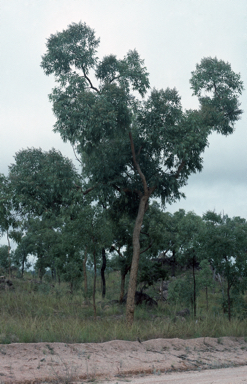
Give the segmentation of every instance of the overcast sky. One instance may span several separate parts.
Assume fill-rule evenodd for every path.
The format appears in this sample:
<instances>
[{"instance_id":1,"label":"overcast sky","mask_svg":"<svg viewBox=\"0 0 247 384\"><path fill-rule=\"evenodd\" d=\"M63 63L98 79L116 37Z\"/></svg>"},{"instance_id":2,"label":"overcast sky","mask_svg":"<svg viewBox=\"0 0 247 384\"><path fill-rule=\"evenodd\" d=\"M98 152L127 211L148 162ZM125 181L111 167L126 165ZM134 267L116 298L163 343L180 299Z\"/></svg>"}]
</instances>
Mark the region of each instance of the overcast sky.
<instances>
[{"instance_id":1,"label":"overcast sky","mask_svg":"<svg viewBox=\"0 0 247 384\"><path fill-rule=\"evenodd\" d=\"M41 57L46 51L46 40L50 35L67 28L72 22L86 22L101 40L98 57L115 53L120 59L131 49L136 49L144 60L149 73L151 86L157 88L176 87L182 97L182 103L185 108L196 108L198 99L191 96L189 81L192 72L203 57L216 57L229 62L235 72L240 73L247 89L247 0L78 0L0 0L0 147L0 173L7 175L9 165L14 162L14 156L17 151L30 147L40 147L46 151L54 147L76 162L70 144L63 143L58 133L53 133L52 129L55 122L48 96L54 84L54 78L45 76L40 66ZM214 135L210 137L210 145L204 156L204 167L201 173L190 177L184 191L187 198L166 208L172 213L182 207L187 211L191 210L200 215L208 210L214 210L218 213L223 212L231 216L239 216L247 218L247 155L247 95L246 90L241 97L242 107L245 112L236 126L236 131L228 137Z\"/></svg>"}]
</instances>

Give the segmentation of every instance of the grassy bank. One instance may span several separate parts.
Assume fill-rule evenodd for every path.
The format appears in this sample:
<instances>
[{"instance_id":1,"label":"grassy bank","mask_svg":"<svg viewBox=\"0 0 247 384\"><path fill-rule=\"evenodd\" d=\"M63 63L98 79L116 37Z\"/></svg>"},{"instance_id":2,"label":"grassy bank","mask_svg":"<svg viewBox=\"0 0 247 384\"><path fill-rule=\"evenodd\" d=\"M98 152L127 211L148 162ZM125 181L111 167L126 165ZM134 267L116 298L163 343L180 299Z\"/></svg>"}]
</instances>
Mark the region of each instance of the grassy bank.
<instances>
[{"instance_id":1,"label":"grassy bank","mask_svg":"<svg viewBox=\"0 0 247 384\"><path fill-rule=\"evenodd\" d=\"M100 287L98 287L97 308L97 316L94 320L92 303L89 299L85 300L83 293L79 290L72 295L68 291L68 286L64 284L52 287L48 284L35 284L29 281L14 280L15 290L0 291L0 343L21 342L64 342L68 343L89 342L102 342L114 339L135 340L145 340L153 338L189 338L200 337L247 336L247 321L234 317L230 323L226 316L215 307L215 294L211 301L210 311L206 312L203 297L198 303L198 316L196 320L191 316L184 318L177 317L176 312L181 308L160 302L157 308L149 308L144 306L136 308L134 326L128 329L125 324L125 306L109 302L109 297L116 299L116 292L111 294L111 286L106 299L102 300L100 296Z\"/></svg>"}]
</instances>

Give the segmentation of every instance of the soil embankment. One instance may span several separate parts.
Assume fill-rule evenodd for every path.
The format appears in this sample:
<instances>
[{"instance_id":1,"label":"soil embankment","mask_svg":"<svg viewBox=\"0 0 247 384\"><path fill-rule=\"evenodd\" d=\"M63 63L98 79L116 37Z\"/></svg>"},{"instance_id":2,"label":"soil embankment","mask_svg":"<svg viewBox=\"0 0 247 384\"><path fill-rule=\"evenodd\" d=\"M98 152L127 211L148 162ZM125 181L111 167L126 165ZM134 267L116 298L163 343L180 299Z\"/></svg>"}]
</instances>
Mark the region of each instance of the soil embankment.
<instances>
[{"instance_id":1,"label":"soil embankment","mask_svg":"<svg viewBox=\"0 0 247 384\"><path fill-rule=\"evenodd\" d=\"M201 370L207 370L219 368L236 367L247 365L247 342L242 338L234 338L224 337L219 339L209 338L200 338L187 340L177 339L158 339L141 342L122 341L116 340L103 343L70 344L60 343L42 343L28 344L16 343L5 345L0 345L0 382L7 383L78 382L97 379L101 383L106 379L116 382L134 382L134 376L137 383L166 382L164 378L159 382L164 373L167 378L174 372L184 375L185 371L194 371L194 374L199 374ZM224 381L234 383L239 381ZM245 375L247 381L247 370ZM244 368L238 372L243 372Z\"/></svg>"}]
</instances>

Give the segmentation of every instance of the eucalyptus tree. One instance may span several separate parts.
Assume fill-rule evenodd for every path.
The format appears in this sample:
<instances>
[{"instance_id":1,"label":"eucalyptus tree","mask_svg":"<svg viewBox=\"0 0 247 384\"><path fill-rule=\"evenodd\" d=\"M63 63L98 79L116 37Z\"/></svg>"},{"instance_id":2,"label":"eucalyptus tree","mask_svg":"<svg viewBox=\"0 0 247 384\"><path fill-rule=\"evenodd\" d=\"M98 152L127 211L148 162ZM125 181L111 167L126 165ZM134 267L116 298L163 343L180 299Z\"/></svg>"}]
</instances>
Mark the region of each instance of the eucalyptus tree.
<instances>
[{"instance_id":1,"label":"eucalyptus tree","mask_svg":"<svg viewBox=\"0 0 247 384\"><path fill-rule=\"evenodd\" d=\"M208 301L209 303L208 296L208 288L213 287L214 282L213 280L213 276L212 269L208 260L207 259L203 259L200 263L200 270L198 276L198 282L200 286L201 287L205 289L206 301L206 308L207 312L209 308Z\"/></svg>"},{"instance_id":2,"label":"eucalyptus tree","mask_svg":"<svg viewBox=\"0 0 247 384\"><path fill-rule=\"evenodd\" d=\"M38 257L37 266L40 272L41 279L46 267L55 268L55 255L60 254L62 258L61 247L61 228L65 225L66 219L70 214L70 208L72 204L79 205L77 194L81 187L81 179L71 161L62 156L60 152L53 149L47 152L40 149L29 148L16 153L15 157L15 161L9 168L9 178L12 196L12 203L16 212L19 212L23 219L23 230L26 234L30 252ZM81 192L79 195L81 200Z\"/></svg>"},{"instance_id":3,"label":"eucalyptus tree","mask_svg":"<svg viewBox=\"0 0 247 384\"><path fill-rule=\"evenodd\" d=\"M194 317L196 317L197 303L197 293L198 291L196 275L196 269L202 259L202 240L204 233L205 229L204 223L201 217L197 215L193 212L188 212L181 220L178 226L178 235L179 247L178 256L183 264L187 267L192 268L192 282L193 289L192 300L193 307Z\"/></svg>"},{"instance_id":4,"label":"eucalyptus tree","mask_svg":"<svg viewBox=\"0 0 247 384\"><path fill-rule=\"evenodd\" d=\"M9 276L10 274L11 260L10 251L11 247L10 246L10 238L15 239L17 234L16 231L20 223L14 211L13 207L13 203L11 186L9 178L0 173L0 239L4 235L6 235L8 244L7 248L8 250Z\"/></svg>"},{"instance_id":5,"label":"eucalyptus tree","mask_svg":"<svg viewBox=\"0 0 247 384\"><path fill-rule=\"evenodd\" d=\"M25 234L20 243L23 256L24 256L24 250L30 254L37 257L37 259L35 267L38 273L40 280L42 280L47 268L50 268L53 277L55 280L60 265L62 264L56 260L59 259L64 263L65 259L65 248L62 239L61 228L64 224L64 220L48 215L50 216L37 217L33 218L31 217L23 223L23 230Z\"/></svg>"},{"instance_id":6,"label":"eucalyptus tree","mask_svg":"<svg viewBox=\"0 0 247 384\"><path fill-rule=\"evenodd\" d=\"M28 237L29 236L23 236L18 243L17 247L14 252L13 259L15 265L19 268L20 268L21 277L23 278L25 266L26 266L26 268L30 267L31 265L28 261L28 257L30 253L30 243Z\"/></svg>"},{"instance_id":7,"label":"eucalyptus tree","mask_svg":"<svg viewBox=\"0 0 247 384\"><path fill-rule=\"evenodd\" d=\"M183 195L180 189L185 185L190 175L202 169L202 154L208 143L208 136L213 130L225 135L233 133L234 125L241 115L238 98L243 88L239 75L234 73L229 64L215 58L204 58L192 74L191 84L194 94L198 96L200 104L198 110L183 110L180 97L176 89L152 90L147 98L143 99L150 87L147 71L142 60L136 50L129 51L123 59L119 59L113 54L106 56L100 61L97 57L97 49L100 42L91 28L81 22L69 25L67 29L50 36L47 41L47 52L43 55L41 65L46 75L54 74L57 84L50 97L57 120L54 128L65 141L69 140L82 158L83 171L88 181L87 191L97 187L104 199L105 203L110 205L113 198L126 196L126 207L133 199L138 201L138 210L133 229L133 252L127 303L127 322L132 325L134 317L134 301L140 252L140 243L139 239L144 216L147 211L150 197L160 197L163 203L175 201Z\"/></svg>"},{"instance_id":8,"label":"eucalyptus tree","mask_svg":"<svg viewBox=\"0 0 247 384\"><path fill-rule=\"evenodd\" d=\"M35 217L39 217L59 214L66 208L68 208L75 197L76 191L81 188L80 179L74 166L70 160L62 156L60 152L53 149L47 152L41 150L43 149L28 148L20 151L15 154L15 163L10 165L9 170L9 178L11 185L13 197L13 203L15 210L20 212L24 215Z\"/></svg>"},{"instance_id":9,"label":"eucalyptus tree","mask_svg":"<svg viewBox=\"0 0 247 384\"><path fill-rule=\"evenodd\" d=\"M232 300L233 290L236 293L243 293L247 287L247 223L245 219L238 217L230 218L226 215L221 215L211 211L208 211L203 217L206 224L205 243L205 253L210 260L210 262L216 272L223 276L226 281L227 289L227 309L229 321L231 320L232 310Z\"/></svg>"},{"instance_id":10,"label":"eucalyptus tree","mask_svg":"<svg viewBox=\"0 0 247 384\"><path fill-rule=\"evenodd\" d=\"M151 216L149 221L150 229L149 231L154 243L152 247L151 251L156 258L158 254L160 259L164 263L168 262L171 267L171 275L175 276L176 271L176 267L178 264L178 260L177 256L180 245L179 234L179 226L185 215L185 210L181 209L178 211L172 214L168 212L162 212L156 203L151 205L151 207L154 212Z\"/></svg>"},{"instance_id":11,"label":"eucalyptus tree","mask_svg":"<svg viewBox=\"0 0 247 384\"><path fill-rule=\"evenodd\" d=\"M11 263L11 258L8 247L7 245L0 245L0 273L7 273L10 271Z\"/></svg>"}]
</instances>

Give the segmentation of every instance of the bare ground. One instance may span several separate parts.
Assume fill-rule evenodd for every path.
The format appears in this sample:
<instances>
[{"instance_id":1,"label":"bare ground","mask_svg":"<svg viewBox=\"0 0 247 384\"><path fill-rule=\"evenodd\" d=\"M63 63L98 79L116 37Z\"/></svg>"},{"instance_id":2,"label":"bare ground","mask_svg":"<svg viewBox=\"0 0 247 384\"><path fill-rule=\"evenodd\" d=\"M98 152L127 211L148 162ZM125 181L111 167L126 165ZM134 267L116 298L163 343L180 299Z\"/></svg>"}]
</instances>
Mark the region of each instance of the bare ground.
<instances>
[{"instance_id":1,"label":"bare ground","mask_svg":"<svg viewBox=\"0 0 247 384\"><path fill-rule=\"evenodd\" d=\"M180 383L192 383L188 376L188 371L192 371L196 383L216 382L218 381L198 381L195 375L199 375L205 370L208 375L211 369L230 367L235 380L238 375L233 373L235 368L247 365L247 342L242 338L233 338L225 337L217 339L208 337L187 340L179 339L157 339L140 342L122 341L116 340L103 343L70 344L60 343L41 343L29 344L15 343L7 345L0 344L0 383L46 383L50 382L63 383L96 381L100 383L106 382L119 383L129 382L144 383L163 383L167 382ZM243 380L237 381L229 381L230 373L225 375L228 381L219 380L220 383L238 383L247 381L247 368L243 367L235 372L243 373ZM173 375L176 371L182 381L176 381ZM213 375L214 379L218 370L214 370ZM228 370L220 370L225 372Z\"/></svg>"}]
</instances>

